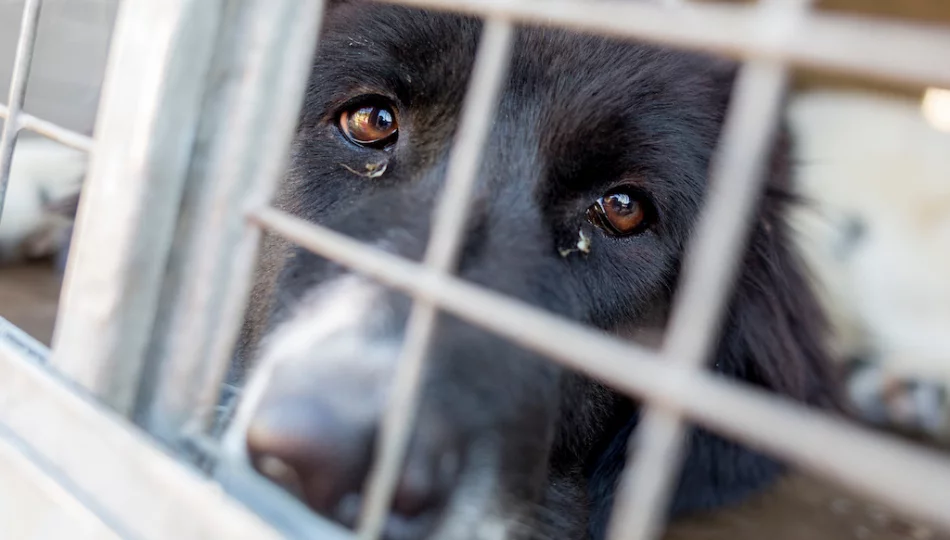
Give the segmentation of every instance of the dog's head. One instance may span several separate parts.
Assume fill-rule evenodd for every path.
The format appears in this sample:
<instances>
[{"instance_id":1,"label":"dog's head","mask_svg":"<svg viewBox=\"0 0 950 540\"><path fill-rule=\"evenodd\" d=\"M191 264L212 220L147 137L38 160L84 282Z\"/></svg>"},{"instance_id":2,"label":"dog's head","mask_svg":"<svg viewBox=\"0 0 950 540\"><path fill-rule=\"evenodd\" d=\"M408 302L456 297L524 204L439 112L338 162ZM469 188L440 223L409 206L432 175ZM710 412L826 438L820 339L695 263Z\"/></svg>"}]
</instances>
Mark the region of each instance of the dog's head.
<instances>
[{"instance_id":1,"label":"dog's head","mask_svg":"<svg viewBox=\"0 0 950 540\"><path fill-rule=\"evenodd\" d=\"M506 88L481 161L459 269L461 277L571 319L616 333L661 325L674 288L685 245L703 201L709 165L730 96L735 66L712 58L556 30L527 28L518 31ZM540 522L561 521L585 529L584 469L630 413L629 404L611 392L483 330L446 315L440 316L428 356L420 408L387 530L387 538L507 538L533 534ZM331 6L299 125L290 170L276 202L281 209L411 259L422 259L482 25L475 19L358 2L341 2ZM283 480L317 511L349 525L355 520L411 307L409 299L299 248L269 239L245 337L249 345L260 343L245 400L231 433L262 471ZM784 244L780 200L763 205L724 346L731 358L722 370L806 400L814 396L805 366L814 360L813 307ZM563 528L555 536L571 539L575 533Z\"/></svg>"}]
</instances>

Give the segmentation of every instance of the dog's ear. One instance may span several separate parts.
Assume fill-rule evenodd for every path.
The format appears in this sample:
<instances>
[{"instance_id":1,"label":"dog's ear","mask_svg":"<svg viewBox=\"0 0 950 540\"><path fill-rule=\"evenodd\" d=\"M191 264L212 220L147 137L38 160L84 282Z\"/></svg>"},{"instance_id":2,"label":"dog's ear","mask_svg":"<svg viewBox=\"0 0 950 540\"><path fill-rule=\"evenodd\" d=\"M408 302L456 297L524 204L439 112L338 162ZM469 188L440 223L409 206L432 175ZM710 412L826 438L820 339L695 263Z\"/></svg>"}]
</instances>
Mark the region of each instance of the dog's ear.
<instances>
[{"instance_id":1,"label":"dog's ear","mask_svg":"<svg viewBox=\"0 0 950 540\"><path fill-rule=\"evenodd\" d=\"M803 204L791 194L790 185L792 171L790 161L791 137L784 125L779 132L768 172L767 185L751 230L744 263L736 284L716 359L718 370L812 405L840 407L828 348L829 326L816 296L804 262L795 248L787 218L791 205Z\"/></svg>"}]
</instances>

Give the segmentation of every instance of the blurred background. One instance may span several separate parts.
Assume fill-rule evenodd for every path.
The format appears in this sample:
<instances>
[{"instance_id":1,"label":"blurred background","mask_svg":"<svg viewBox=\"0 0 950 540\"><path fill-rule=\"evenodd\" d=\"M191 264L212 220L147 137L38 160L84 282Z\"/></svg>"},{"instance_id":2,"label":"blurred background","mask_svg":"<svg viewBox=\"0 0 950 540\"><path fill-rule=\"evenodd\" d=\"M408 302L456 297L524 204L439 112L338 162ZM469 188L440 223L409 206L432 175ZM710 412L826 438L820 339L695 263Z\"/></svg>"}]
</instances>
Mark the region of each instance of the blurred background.
<instances>
[{"instance_id":1,"label":"blurred background","mask_svg":"<svg viewBox=\"0 0 950 540\"><path fill-rule=\"evenodd\" d=\"M111 34L119 0L46 0L43 5L25 109L35 116L53 121L67 128L81 132L91 132L94 123L101 82L104 74ZM0 88L4 104L11 75L23 4L23 0L5 0L0 3Z\"/></svg>"},{"instance_id":2,"label":"blurred background","mask_svg":"<svg viewBox=\"0 0 950 540\"><path fill-rule=\"evenodd\" d=\"M804 202L792 217L798 240L834 326L831 346L843 372L856 417L876 427L943 449L950 447L950 135L950 89L905 87L802 69L796 73L787 115L797 140L795 185ZM24 133L14 161L8 202L0 228L0 314L48 345L52 335L65 246L70 232L70 217L86 164L83 155ZM946 538L813 478L794 474L777 489L741 507L675 525L667 537L686 540L717 539L911 539ZM118 0L47 0L44 4L25 108L26 112L88 135L92 133ZM819 9L950 25L950 0L824 0L816 2ZM0 88L5 104L22 8L22 0L0 1Z\"/></svg>"}]
</instances>

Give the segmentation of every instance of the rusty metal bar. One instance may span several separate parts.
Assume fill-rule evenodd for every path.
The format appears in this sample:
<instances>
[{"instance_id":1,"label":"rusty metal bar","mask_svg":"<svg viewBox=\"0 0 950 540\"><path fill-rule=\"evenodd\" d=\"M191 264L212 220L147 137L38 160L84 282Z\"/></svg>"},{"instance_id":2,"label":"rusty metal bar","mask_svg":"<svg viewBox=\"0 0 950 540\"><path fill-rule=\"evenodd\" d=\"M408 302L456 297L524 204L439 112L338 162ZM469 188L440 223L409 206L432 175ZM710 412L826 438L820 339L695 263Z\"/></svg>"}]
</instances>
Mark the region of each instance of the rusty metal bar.
<instances>
[{"instance_id":1,"label":"rusty metal bar","mask_svg":"<svg viewBox=\"0 0 950 540\"><path fill-rule=\"evenodd\" d=\"M756 5L705 4L684 2L678 7L655 2L631 2L623 0L581 2L571 0L376 0L382 2L489 17L505 17L517 23L558 27L622 38L640 39L671 46L721 54L744 59L765 59L920 85L950 86L950 62L946 62L946 51L950 50L950 28L928 25L888 22L873 18L850 15L811 14L796 22L793 32L778 39L760 31Z\"/></svg>"},{"instance_id":2,"label":"rusty metal bar","mask_svg":"<svg viewBox=\"0 0 950 540\"><path fill-rule=\"evenodd\" d=\"M500 95L507 80L513 32L510 22L499 20L487 20L484 27L455 142L450 155L445 185L434 215L430 238L423 264L429 271L444 274L454 271L465 236L471 197L477 177L482 151L493 123ZM374 540L380 535L405 456L409 436L416 412L423 369L436 322L438 310L436 304L416 297L407 326L406 336L383 422L376 460L369 476L366 501L360 518L359 539Z\"/></svg>"},{"instance_id":3,"label":"rusty metal bar","mask_svg":"<svg viewBox=\"0 0 950 540\"><path fill-rule=\"evenodd\" d=\"M7 186L12 165L13 154L20 128L20 117L26 93L35 45L36 35L42 3L41 0L26 0L22 16L10 88L6 116L0 136L0 220L2 216Z\"/></svg>"}]
</instances>

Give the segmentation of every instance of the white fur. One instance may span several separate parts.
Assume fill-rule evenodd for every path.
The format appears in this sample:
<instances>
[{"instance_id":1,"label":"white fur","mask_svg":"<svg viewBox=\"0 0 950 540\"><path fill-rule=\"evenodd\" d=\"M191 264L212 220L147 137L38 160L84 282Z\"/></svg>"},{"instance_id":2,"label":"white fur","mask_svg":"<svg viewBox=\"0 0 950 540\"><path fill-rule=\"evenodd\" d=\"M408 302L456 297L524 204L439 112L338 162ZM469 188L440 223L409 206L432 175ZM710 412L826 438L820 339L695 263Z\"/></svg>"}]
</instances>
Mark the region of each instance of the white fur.
<instances>
[{"instance_id":1,"label":"white fur","mask_svg":"<svg viewBox=\"0 0 950 540\"><path fill-rule=\"evenodd\" d=\"M887 372L904 377L919 377L950 383L950 133L939 132L926 122L918 101L852 92L816 92L796 97L790 107L790 122L797 139L797 187L805 196L817 202L818 210L802 209L793 216L801 248L822 287L822 295L837 331L836 352L843 357L871 350ZM868 226L864 236L849 252L841 253L843 223L849 217L859 218Z\"/></svg>"},{"instance_id":2,"label":"white fur","mask_svg":"<svg viewBox=\"0 0 950 540\"><path fill-rule=\"evenodd\" d=\"M59 231L58 227L69 227L62 220L58 220L47 211L46 203L67 198L79 192L85 173L88 159L85 153L45 139L26 138L19 140L15 151L2 216L0 216L0 261L10 262L24 252L24 243L31 237L48 229L53 234ZM40 252L29 253L35 256L47 256L55 246L43 246Z\"/></svg>"},{"instance_id":3,"label":"white fur","mask_svg":"<svg viewBox=\"0 0 950 540\"><path fill-rule=\"evenodd\" d=\"M387 338L380 332L390 320L390 314L383 300L385 289L354 274L320 285L306 296L286 322L280 325L263 341L261 357L245 388L237 413L224 439L225 452L246 462L245 437L252 416L270 385L278 382L281 392L291 393L325 377L334 377L345 373L348 380L361 380L379 390L346 402L359 410L339 410L340 414L364 415L377 413L385 396L386 382L392 374L400 345L396 337Z\"/></svg>"},{"instance_id":4,"label":"white fur","mask_svg":"<svg viewBox=\"0 0 950 540\"><path fill-rule=\"evenodd\" d=\"M347 381L364 380L372 389L337 406L361 410L337 410L342 414L378 416L383 407L401 346L401 336L391 335L392 315L384 302L385 288L356 276L350 275L321 285L306 296L288 320L276 328L263 344L261 358L246 387L235 418L225 435L223 443L224 456L231 466L247 467L249 463L245 440L251 419L270 385L276 383L281 392L294 393L296 383L304 388L314 380L342 375ZM446 512L446 518L433 538L470 538L474 540L508 540L516 529L518 520L501 507L497 476L497 446L488 439L471 450L471 458L462 481L465 489L455 491Z\"/></svg>"},{"instance_id":5,"label":"white fur","mask_svg":"<svg viewBox=\"0 0 950 540\"><path fill-rule=\"evenodd\" d=\"M512 537L518 526L517 518L510 515L508 509L503 508L503 499L496 474L499 469L497 451L498 445L491 444L490 440L485 440L482 444L476 445L471 451L468 465L459 483L465 487L454 492L445 513L446 518L436 531L432 534L430 538L452 538L478 540L506 540Z\"/></svg>"}]
</instances>

